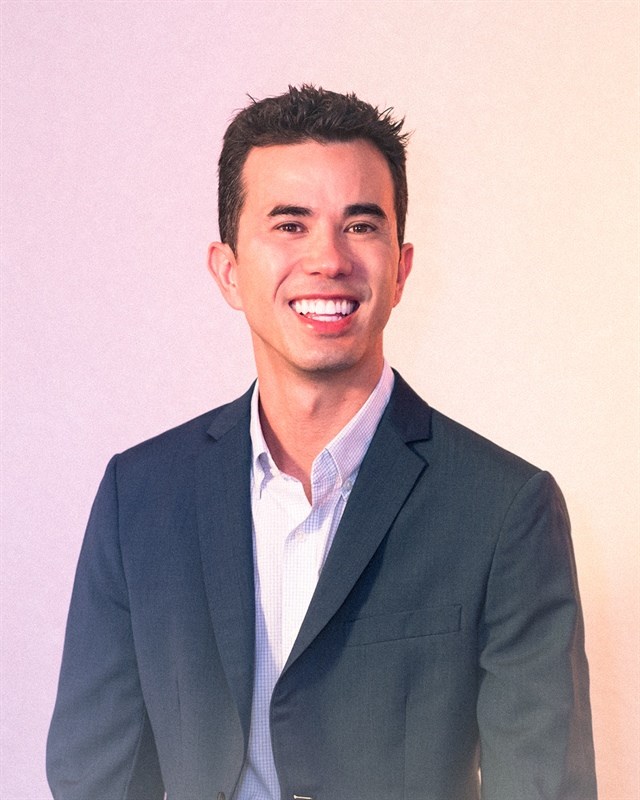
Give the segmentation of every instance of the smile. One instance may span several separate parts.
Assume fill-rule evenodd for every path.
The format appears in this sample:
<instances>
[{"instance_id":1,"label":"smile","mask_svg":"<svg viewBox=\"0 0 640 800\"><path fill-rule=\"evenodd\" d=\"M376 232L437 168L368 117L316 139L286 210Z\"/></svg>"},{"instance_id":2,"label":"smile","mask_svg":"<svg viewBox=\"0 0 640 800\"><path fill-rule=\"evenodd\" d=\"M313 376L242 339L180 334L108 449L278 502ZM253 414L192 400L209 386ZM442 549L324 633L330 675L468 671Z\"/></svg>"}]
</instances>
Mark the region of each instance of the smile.
<instances>
[{"instance_id":1,"label":"smile","mask_svg":"<svg viewBox=\"0 0 640 800\"><path fill-rule=\"evenodd\" d=\"M290 306L296 313L308 318L323 320L331 320L348 316L354 312L358 306L358 302L347 299L338 299L306 298L304 299L291 301Z\"/></svg>"}]
</instances>

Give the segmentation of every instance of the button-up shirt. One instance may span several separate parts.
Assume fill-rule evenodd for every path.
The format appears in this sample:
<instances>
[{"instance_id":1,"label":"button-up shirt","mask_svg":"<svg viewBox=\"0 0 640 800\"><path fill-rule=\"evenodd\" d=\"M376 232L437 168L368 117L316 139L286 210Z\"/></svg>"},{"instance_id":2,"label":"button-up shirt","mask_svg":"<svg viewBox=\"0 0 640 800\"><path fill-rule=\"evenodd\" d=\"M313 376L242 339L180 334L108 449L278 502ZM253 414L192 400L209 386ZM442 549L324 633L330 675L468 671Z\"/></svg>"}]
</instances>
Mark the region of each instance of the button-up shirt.
<instances>
[{"instance_id":1,"label":"button-up shirt","mask_svg":"<svg viewBox=\"0 0 640 800\"><path fill-rule=\"evenodd\" d=\"M250 739L246 761L235 799L240 800L280 800L280 790L273 758L269 724L269 709L273 689L290 653L303 621L362 461L388 402L394 383L393 371L385 362L380 380L363 406L314 460L311 469L311 504L307 499L301 482L279 470L270 454L261 429L258 407L259 389L257 383L252 398L250 430L252 445L251 492L253 527L256 625L256 654Z\"/></svg>"}]
</instances>

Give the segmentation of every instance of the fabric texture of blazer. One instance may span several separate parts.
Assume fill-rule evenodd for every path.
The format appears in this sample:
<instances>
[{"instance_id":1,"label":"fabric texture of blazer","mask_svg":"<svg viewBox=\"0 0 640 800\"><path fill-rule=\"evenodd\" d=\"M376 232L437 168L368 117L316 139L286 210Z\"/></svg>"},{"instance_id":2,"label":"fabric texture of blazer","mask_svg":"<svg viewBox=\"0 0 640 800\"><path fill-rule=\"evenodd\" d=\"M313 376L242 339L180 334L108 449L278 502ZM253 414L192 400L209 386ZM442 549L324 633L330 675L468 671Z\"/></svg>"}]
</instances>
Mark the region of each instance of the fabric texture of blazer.
<instances>
[{"instance_id":1,"label":"fabric texture of blazer","mask_svg":"<svg viewBox=\"0 0 640 800\"><path fill-rule=\"evenodd\" d=\"M583 629L566 506L552 477L429 408L397 375L392 397L365 457L295 645L274 690L270 712L274 756L284 800L305 797L322 800L595 800L596 792ZM231 800L242 769L250 726L254 656L254 593L250 491L250 394L112 458L93 507L78 565L66 635L58 696L48 740L47 775L56 800L163 800Z\"/></svg>"}]
</instances>

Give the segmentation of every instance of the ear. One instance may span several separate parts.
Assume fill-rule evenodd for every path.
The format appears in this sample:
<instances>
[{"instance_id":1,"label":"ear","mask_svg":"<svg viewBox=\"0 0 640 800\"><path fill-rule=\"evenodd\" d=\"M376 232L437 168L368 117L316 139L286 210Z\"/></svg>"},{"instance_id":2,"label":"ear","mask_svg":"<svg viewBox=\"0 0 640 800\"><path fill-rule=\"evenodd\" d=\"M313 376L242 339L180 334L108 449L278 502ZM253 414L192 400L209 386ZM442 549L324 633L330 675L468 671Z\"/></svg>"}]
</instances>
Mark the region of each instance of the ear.
<instances>
[{"instance_id":1,"label":"ear","mask_svg":"<svg viewBox=\"0 0 640 800\"><path fill-rule=\"evenodd\" d=\"M406 281L412 267L414 249L412 244L407 243L402 245L398 265L395 294L393 306L398 304L401 298Z\"/></svg>"},{"instance_id":2,"label":"ear","mask_svg":"<svg viewBox=\"0 0 640 800\"><path fill-rule=\"evenodd\" d=\"M235 255L229 245L219 242L214 242L209 246L208 259L208 268L216 282L224 298L231 307L237 310L242 310L242 303L237 284L237 263Z\"/></svg>"}]
</instances>

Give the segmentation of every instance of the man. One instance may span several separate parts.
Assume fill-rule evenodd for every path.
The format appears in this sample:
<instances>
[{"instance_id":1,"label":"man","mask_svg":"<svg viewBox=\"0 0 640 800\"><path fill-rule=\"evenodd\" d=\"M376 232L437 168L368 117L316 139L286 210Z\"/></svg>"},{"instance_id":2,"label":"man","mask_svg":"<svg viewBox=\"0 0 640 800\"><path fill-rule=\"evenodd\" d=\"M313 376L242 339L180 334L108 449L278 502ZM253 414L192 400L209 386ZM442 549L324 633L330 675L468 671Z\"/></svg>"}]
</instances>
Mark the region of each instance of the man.
<instances>
[{"instance_id":1,"label":"man","mask_svg":"<svg viewBox=\"0 0 640 800\"><path fill-rule=\"evenodd\" d=\"M413 247L403 242L407 199L404 136L399 122L354 97L303 86L240 111L225 135L219 174L220 237L210 248L210 269L229 305L244 312L251 330L259 383L240 399L115 457L109 466L94 505L78 567L68 625L58 698L49 738L48 773L55 798L65 800L197 800L472 800L593 800L596 795L583 632L566 509L553 478L429 408L383 360L383 330L411 272Z\"/></svg>"}]
</instances>

